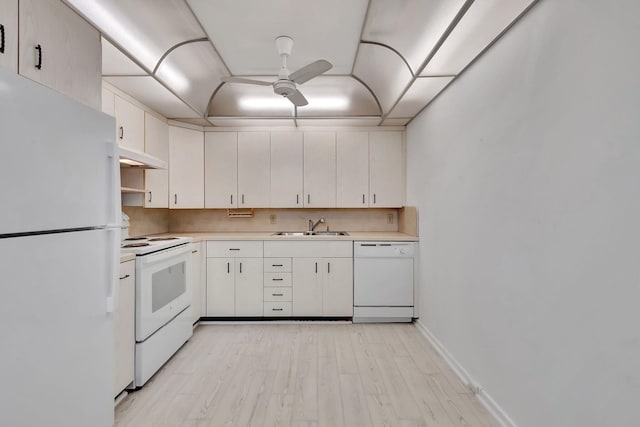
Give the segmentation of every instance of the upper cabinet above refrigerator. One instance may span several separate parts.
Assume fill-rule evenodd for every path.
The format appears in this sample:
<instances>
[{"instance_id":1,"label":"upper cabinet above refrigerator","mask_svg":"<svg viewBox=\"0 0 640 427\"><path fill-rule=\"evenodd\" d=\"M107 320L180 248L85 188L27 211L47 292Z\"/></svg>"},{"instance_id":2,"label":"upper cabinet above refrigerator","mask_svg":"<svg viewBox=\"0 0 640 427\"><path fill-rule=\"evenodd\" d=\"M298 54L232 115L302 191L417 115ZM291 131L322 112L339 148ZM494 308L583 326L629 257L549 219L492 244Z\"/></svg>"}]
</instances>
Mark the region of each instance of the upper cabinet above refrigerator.
<instances>
[{"instance_id":1,"label":"upper cabinet above refrigerator","mask_svg":"<svg viewBox=\"0 0 640 427\"><path fill-rule=\"evenodd\" d=\"M55 0L19 0L19 73L35 81L50 87L71 97L99 111L101 107L101 45L99 32L62 2Z\"/></svg>"},{"instance_id":2,"label":"upper cabinet above refrigerator","mask_svg":"<svg viewBox=\"0 0 640 427\"><path fill-rule=\"evenodd\" d=\"M0 0L0 67L14 72L18 72L18 0Z\"/></svg>"}]
</instances>

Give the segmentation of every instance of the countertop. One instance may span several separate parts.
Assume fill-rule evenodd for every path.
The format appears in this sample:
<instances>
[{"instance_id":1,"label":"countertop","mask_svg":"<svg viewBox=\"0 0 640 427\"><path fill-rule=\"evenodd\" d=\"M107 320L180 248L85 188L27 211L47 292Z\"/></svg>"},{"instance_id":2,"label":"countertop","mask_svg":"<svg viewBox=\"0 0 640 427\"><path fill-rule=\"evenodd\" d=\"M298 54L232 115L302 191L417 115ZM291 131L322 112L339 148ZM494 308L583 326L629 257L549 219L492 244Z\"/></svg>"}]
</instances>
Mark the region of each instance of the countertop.
<instances>
[{"instance_id":1,"label":"countertop","mask_svg":"<svg viewBox=\"0 0 640 427\"><path fill-rule=\"evenodd\" d=\"M120 256L120 263L128 261L133 260L135 259L136 255L132 253L122 253L121 251Z\"/></svg>"},{"instance_id":2,"label":"countertop","mask_svg":"<svg viewBox=\"0 0 640 427\"><path fill-rule=\"evenodd\" d=\"M349 236L274 236L272 231L267 232L217 232L183 233L179 232L158 234L157 236L178 236L191 237L194 242L209 240L256 240L297 241L334 241L338 240L351 241L419 241L418 237L398 232L348 232Z\"/></svg>"}]
</instances>

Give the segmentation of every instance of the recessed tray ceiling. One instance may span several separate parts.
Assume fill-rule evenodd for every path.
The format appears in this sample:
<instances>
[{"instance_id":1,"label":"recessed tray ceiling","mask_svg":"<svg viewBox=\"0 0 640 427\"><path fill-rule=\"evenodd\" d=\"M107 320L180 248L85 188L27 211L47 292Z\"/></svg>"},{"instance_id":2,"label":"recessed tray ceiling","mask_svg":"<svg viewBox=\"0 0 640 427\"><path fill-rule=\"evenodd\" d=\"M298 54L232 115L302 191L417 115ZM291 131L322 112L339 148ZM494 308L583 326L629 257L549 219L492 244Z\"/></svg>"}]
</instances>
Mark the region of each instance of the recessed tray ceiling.
<instances>
[{"instance_id":1,"label":"recessed tray ceiling","mask_svg":"<svg viewBox=\"0 0 640 427\"><path fill-rule=\"evenodd\" d=\"M63 0L103 32L103 76L106 81L168 118L196 124L218 126L309 126L334 124L338 126L405 125L445 88L532 6L537 0L409 0L403 1L373 0L326 0L315 2L292 0L254 1L220 0ZM293 49L287 61L288 70L294 71L318 59L327 59L333 66L330 71L297 86L309 101L309 106L296 108L286 99L273 93L273 87L221 82L224 76L248 77L273 82L282 64L273 41L282 34L294 39Z\"/></svg>"}]
</instances>

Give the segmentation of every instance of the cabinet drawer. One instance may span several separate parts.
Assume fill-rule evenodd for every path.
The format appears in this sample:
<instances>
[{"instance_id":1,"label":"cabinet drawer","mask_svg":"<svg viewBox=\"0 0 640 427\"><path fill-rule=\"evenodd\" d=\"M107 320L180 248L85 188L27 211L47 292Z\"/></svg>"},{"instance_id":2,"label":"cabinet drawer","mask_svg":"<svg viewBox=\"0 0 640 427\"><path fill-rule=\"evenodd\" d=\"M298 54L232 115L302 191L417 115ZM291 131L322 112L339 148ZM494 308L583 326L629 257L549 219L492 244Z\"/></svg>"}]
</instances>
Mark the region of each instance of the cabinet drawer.
<instances>
[{"instance_id":1,"label":"cabinet drawer","mask_svg":"<svg viewBox=\"0 0 640 427\"><path fill-rule=\"evenodd\" d=\"M264 302L264 317L291 316L291 302Z\"/></svg>"},{"instance_id":2,"label":"cabinet drawer","mask_svg":"<svg viewBox=\"0 0 640 427\"><path fill-rule=\"evenodd\" d=\"M291 287L271 287L264 290L264 302L290 302L292 294Z\"/></svg>"},{"instance_id":3,"label":"cabinet drawer","mask_svg":"<svg viewBox=\"0 0 640 427\"><path fill-rule=\"evenodd\" d=\"M207 257L263 257L263 241L207 241Z\"/></svg>"},{"instance_id":4,"label":"cabinet drawer","mask_svg":"<svg viewBox=\"0 0 640 427\"><path fill-rule=\"evenodd\" d=\"M129 277L133 278L135 274L135 260L128 260L130 261L121 262L120 265L120 280L123 280Z\"/></svg>"},{"instance_id":5,"label":"cabinet drawer","mask_svg":"<svg viewBox=\"0 0 640 427\"><path fill-rule=\"evenodd\" d=\"M264 276L264 283L263 281L265 287L272 287L274 286L279 287L283 286L290 287L292 284L292 273L265 273Z\"/></svg>"},{"instance_id":6,"label":"cabinet drawer","mask_svg":"<svg viewBox=\"0 0 640 427\"><path fill-rule=\"evenodd\" d=\"M277 272L291 272L291 258L264 258L264 273Z\"/></svg>"}]
</instances>

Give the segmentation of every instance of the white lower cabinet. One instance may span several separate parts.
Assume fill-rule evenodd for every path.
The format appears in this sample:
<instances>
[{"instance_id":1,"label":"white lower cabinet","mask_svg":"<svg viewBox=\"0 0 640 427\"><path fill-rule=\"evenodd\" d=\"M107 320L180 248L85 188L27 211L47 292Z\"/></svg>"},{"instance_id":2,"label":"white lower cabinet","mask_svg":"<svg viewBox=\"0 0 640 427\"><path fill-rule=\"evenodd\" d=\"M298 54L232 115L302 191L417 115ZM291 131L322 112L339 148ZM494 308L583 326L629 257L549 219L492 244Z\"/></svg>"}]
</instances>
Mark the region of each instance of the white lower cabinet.
<instances>
[{"instance_id":1,"label":"white lower cabinet","mask_svg":"<svg viewBox=\"0 0 640 427\"><path fill-rule=\"evenodd\" d=\"M353 251L352 242L348 241L265 241L264 245L265 263L265 290L268 277L280 278L277 274L286 274L278 271L267 273L267 259L290 259L291 265L291 315L295 317L353 317ZM284 264L284 262L274 262L269 264ZM283 276L283 282L287 279Z\"/></svg>"},{"instance_id":2,"label":"white lower cabinet","mask_svg":"<svg viewBox=\"0 0 640 427\"><path fill-rule=\"evenodd\" d=\"M114 315L114 361L115 365L114 376L114 397L121 393L134 379L135 326L135 260L130 260L120 264L120 276L118 292L118 300L117 309Z\"/></svg>"},{"instance_id":3,"label":"white lower cabinet","mask_svg":"<svg viewBox=\"0 0 640 427\"><path fill-rule=\"evenodd\" d=\"M206 278L206 317L353 317L353 245L351 241L274 241L207 241Z\"/></svg>"},{"instance_id":4,"label":"white lower cabinet","mask_svg":"<svg viewBox=\"0 0 640 427\"><path fill-rule=\"evenodd\" d=\"M293 308L292 312L294 316L328 316L351 317L353 312L353 271L351 258L293 258Z\"/></svg>"},{"instance_id":5,"label":"white lower cabinet","mask_svg":"<svg viewBox=\"0 0 640 427\"><path fill-rule=\"evenodd\" d=\"M200 319L203 315L204 298L206 297L206 290L203 285L204 281L202 279L202 245L201 241L196 243L192 243L192 271L190 277L191 309L192 307L193 319L194 323Z\"/></svg>"},{"instance_id":6,"label":"white lower cabinet","mask_svg":"<svg viewBox=\"0 0 640 427\"><path fill-rule=\"evenodd\" d=\"M211 241L207 243L206 284L206 315L210 317L263 317L263 271L262 242L252 241L235 242ZM241 256L245 254L249 256Z\"/></svg>"}]
</instances>

